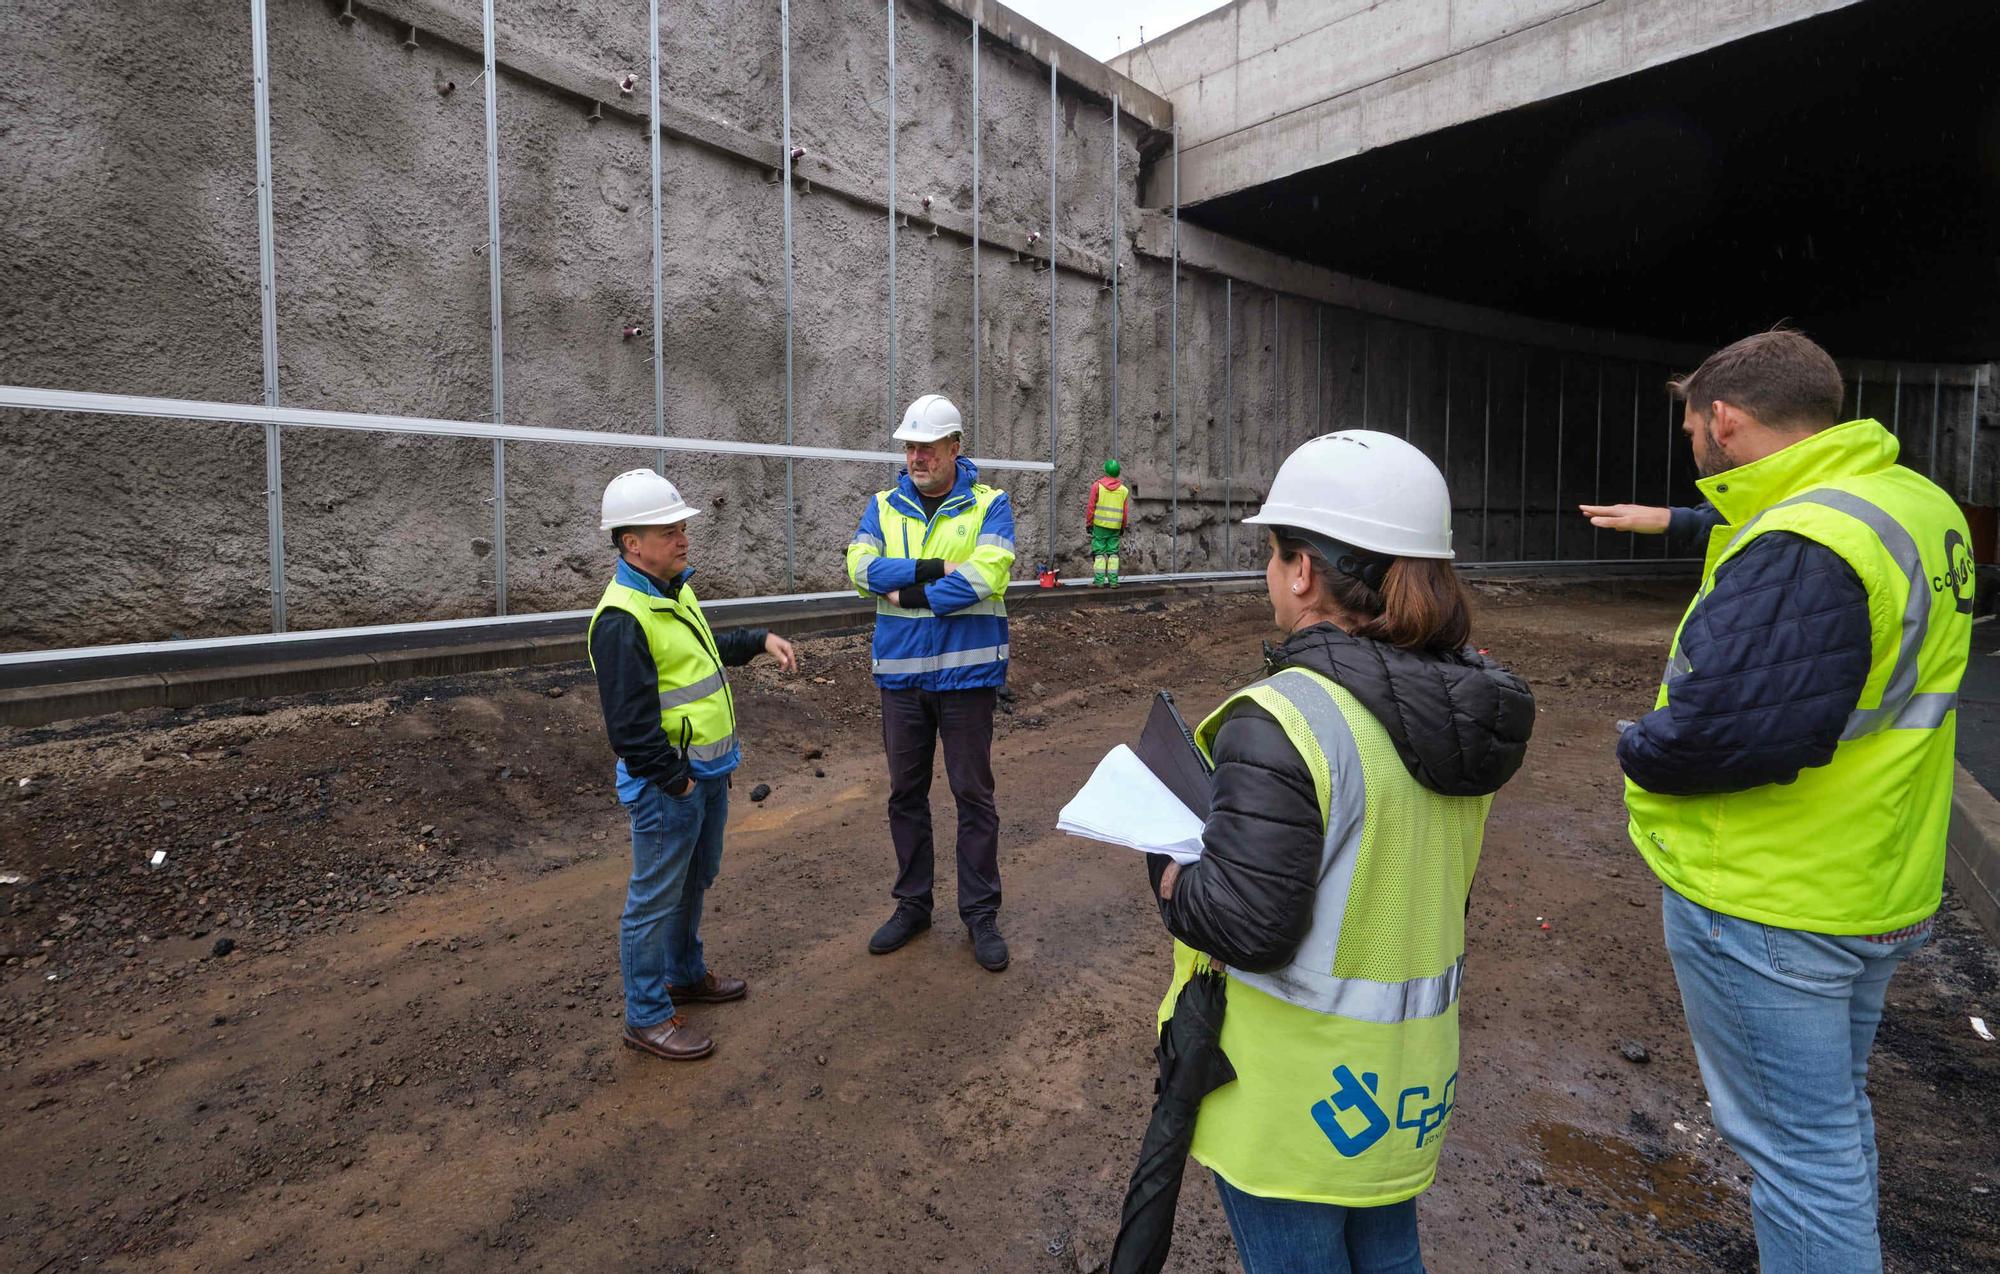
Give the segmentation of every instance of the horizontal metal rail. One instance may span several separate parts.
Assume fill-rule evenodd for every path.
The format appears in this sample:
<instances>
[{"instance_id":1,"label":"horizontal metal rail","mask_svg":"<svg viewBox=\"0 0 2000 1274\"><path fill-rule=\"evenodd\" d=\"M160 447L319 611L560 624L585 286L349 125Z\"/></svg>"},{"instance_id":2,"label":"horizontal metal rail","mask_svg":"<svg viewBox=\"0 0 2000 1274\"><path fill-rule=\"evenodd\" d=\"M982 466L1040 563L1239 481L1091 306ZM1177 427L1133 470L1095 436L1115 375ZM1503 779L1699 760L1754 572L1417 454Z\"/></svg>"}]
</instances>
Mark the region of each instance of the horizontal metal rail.
<instances>
[{"instance_id":1,"label":"horizontal metal rail","mask_svg":"<svg viewBox=\"0 0 2000 1274\"><path fill-rule=\"evenodd\" d=\"M0 653L0 668L75 661L84 662L160 654L184 654L209 651L260 650L341 639L431 634L483 629L503 630L588 620L590 609L548 612L216 637ZM1467 575L1515 575L1626 578L1683 575L1701 566L1698 558L1554 562L1464 563L1457 568ZM726 620L732 610L858 600L852 590L704 599L703 608ZM1253 571L1214 571L1123 576L1129 584L1198 584L1262 579L1262 573ZM1009 591L1032 595L1040 589L1036 579L1011 580ZM1071 587L1088 585L1089 577L1078 576L1061 581ZM655 446L658 438L641 438L642 446ZM1104 593L1105 600L1115 600L1117 593Z\"/></svg>"},{"instance_id":2,"label":"horizontal metal rail","mask_svg":"<svg viewBox=\"0 0 2000 1274\"><path fill-rule=\"evenodd\" d=\"M0 407L104 415L126 415L214 423L274 425L360 432L620 448L650 451L666 450L695 453L877 463L903 463L902 453L606 432L337 411L270 407L247 404L110 394L0 385ZM1055 467L1049 461L974 458L974 463L984 469L1048 473Z\"/></svg>"},{"instance_id":3,"label":"horizontal metal rail","mask_svg":"<svg viewBox=\"0 0 2000 1274\"><path fill-rule=\"evenodd\" d=\"M1646 578L1650 577L1677 578L1698 572L1703 564L1703 558L1583 559L1567 561L1547 561L1533 560L1453 563L1460 574L1475 576L1577 577L1587 579Z\"/></svg>"}]
</instances>

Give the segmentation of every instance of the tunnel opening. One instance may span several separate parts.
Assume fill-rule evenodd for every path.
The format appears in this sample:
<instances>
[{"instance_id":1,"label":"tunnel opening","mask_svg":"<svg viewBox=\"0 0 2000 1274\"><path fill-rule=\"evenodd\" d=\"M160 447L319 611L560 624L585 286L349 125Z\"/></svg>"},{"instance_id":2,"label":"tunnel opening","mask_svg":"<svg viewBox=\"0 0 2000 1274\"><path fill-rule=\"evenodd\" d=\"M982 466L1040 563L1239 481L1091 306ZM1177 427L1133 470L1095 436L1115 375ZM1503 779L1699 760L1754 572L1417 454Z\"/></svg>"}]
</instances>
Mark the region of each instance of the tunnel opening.
<instances>
[{"instance_id":1,"label":"tunnel opening","mask_svg":"<svg viewBox=\"0 0 2000 1274\"><path fill-rule=\"evenodd\" d=\"M2000 356L2000 57L2000 7L1983 0L1947 0L1921 6L1870 0L1596 86L1388 146L1184 209L1192 222L1351 275L1536 318L1715 345L1780 322L1802 328L1842 357L1976 362Z\"/></svg>"}]
</instances>

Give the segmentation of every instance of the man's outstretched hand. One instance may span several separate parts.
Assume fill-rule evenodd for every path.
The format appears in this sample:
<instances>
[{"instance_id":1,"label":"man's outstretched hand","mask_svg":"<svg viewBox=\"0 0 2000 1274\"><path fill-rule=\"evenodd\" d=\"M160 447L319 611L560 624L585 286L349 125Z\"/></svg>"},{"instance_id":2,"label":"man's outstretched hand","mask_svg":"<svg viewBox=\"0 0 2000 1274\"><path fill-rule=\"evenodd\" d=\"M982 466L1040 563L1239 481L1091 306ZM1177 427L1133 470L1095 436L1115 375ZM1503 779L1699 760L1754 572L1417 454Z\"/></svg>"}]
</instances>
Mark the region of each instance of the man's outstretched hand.
<instances>
[{"instance_id":1,"label":"man's outstretched hand","mask_svg":"<svg viewBox=\"0 0 2000 1274\"><path fill-rule=\"evenodd\" d=\"M1672 511L1667 507L1627 504L1608 505L1579 505L1580 511L1598 528L1646 534L1665 534L1669 528Z\"/></svg>"}]
</instances>

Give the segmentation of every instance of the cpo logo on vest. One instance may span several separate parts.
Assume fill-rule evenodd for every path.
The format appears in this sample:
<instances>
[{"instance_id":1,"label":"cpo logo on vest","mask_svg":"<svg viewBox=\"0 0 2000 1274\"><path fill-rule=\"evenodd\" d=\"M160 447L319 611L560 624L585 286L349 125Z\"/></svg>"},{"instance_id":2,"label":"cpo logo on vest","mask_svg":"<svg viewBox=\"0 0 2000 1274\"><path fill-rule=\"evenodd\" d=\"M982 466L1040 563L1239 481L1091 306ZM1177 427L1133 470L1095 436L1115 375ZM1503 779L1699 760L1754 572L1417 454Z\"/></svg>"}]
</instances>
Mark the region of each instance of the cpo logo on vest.
<instances>
[{"instance_id":1,"label":"cpo logo on vest","mask_svg":"<svg viewBox=\"0 0 2000 1274\"><path fill-rule=\"evenodd\" d=\"M1344 1063L1331 1072L1337 1086L1334 1092L1311 1107L1311 1116L1337 1153L1350 1159L1370 1149L1394 1128L1415 1132L1414 1148L1420 1149L1435 1135L1439 1135L1455 1104L1456 1072L1447 1079L1433 1104L1431 1087L1414 1084L1397 1095L1394 1123L1377 1099L1379 1076L1371 1071L1358 1077ZM1351 1132L1343 1113L1357 1117L1360 1126Z\"/></svg>"},{"instance_id":2,"label":"cpo logo on vest","mask_svg":"<svg viewBox=\"0 0 2000 1274\"><path fill-rule=\"evenodd\" d=\"M1932 576L1931 583L1934 593L1942 593L1948 589L1953 595L1958 613L1971 614L1974 608L1975 588L1975 567L1969 546L1954 527L1946 532L1944 557L1945 569L1943 575Z\"/></svg>"}]
</instances>

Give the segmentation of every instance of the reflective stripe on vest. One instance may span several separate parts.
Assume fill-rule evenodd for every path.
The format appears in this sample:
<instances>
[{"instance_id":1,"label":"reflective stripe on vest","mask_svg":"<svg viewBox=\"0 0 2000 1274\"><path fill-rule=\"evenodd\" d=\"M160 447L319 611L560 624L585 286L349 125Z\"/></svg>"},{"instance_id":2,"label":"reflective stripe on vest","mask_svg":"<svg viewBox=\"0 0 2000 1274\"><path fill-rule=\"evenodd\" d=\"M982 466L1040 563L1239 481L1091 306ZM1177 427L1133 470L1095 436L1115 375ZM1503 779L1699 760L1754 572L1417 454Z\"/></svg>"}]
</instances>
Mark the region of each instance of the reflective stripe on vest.
<instances>
[{"instance_id":1,"label":"reflective stripe on vest","mask_svg":"<svg viewBox=\"0 0 2000 1274\"><path fill-rule=\"evenodd\" d=\"M722 688L725 683L722 671L718 671L688 686L660 691L658 698L662 712L688 705L707 697Z\"/></svg>"},{"instance_id":2,"label":"reflective stripe on vest","mask_svg":"<svg viewBox=\"0 0 2000 1274\"><path fill-rule=\"evenodd\" d=\"M871 670L876 674L914 674L966 667L1008 659L1008 644L994 646L947 652L932 656L895 659L875 659Z\"/></svg>"},{"instance_id":3,"label":"reflective stripe on vest","mask_svg":"<svg viewBox=\"0 0 2000 1274\"><path fill-rule=\"evenodd\" d=\"M709 743L691 745L685 754L693 760L714 762L726 759L737 746L737 737L733 733L720 740Z\"/></svg>"},{"instance_id":4,"label":"reflective stripe on vest","mask_svg":"<svg viewBox=\"0 0 2000 1274\"><path fill-rule=\"evenodd\" d=\"M934 619L939 617L932 609L901 607L889 602L886 597L878 595L876 601L876 615L914 619ZM953 616L985 615L1004 618L1007 614L1004 600L996 597L989 598L949 613ZM973 576L967 575L968 582L972 582Z\"/></svg>"}]
</instances>

